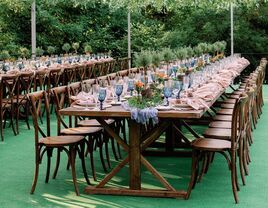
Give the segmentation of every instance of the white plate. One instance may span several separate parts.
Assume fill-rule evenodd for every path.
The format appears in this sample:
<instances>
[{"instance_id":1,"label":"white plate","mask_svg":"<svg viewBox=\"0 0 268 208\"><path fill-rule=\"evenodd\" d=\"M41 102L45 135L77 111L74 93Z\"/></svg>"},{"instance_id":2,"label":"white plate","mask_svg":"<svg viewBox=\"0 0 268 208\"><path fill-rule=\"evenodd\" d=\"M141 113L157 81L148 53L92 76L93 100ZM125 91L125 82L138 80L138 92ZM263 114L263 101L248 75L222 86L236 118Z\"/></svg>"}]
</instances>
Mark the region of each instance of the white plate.
<instances>
[{"instance_id":1,"label":"white plate","mask_svg":"<svg viewBox=\"0 0 268 208\"><path fill-rule=\"evenodd\" d=\"M170 106L157 106L156 109L160 111L167 111L172 110L172 107Z\"/></svg>"},{"instance_id":2,"label":"white plate","mask_svg":"<svg viewBox=\"0 0 268 208\"><path fill-rule=\"evenodd\" d=\"M121 102L114 102L114 101L110 103L112 106L119 106L123 103Z\"/></svg>"}]
</instances>

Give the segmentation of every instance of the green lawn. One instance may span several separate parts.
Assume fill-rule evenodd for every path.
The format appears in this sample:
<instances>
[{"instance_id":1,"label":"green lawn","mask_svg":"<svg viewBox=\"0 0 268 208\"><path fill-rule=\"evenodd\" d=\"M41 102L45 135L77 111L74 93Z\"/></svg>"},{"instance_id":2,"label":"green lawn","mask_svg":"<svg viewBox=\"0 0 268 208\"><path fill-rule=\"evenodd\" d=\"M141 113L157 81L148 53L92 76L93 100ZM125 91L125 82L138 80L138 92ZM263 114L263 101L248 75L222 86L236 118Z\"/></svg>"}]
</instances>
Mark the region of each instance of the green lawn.
<instances>
[{"instance_id":1,"label":"green lawn","mask_svg":"<svg viewBox=\"0 0 268 208\"><path fill-rule=\"evenodd\" d=\"M120 207L124 208L137 207L151 207L155 208L160 207L225 207L267 207L268 201L268 163L264 161L268 156L268 132L267 128L268 118L268 86L264 86L264 95L265 103L262 116L258 123L257 128L254 132L254 143L250 149L252 162L249 167L250 171L250 175L246 178L246 186L241 186L241 190L239 193L240 203L235 206L230 181L230 176L225 159L220 155L216 156L213 164L208 173L192 192L190 199L186 201L182 199L172 199L118 196L90 195L83 194L83 190L86 186L79 159L77 162L77 170L79 185L81 196L77 197L74 192L71 174L71 172L66 170L66 156L63 154L61 165L56 180L51 179L47 185L44 181L45 179L46 161L44 160L42 164L36 189L34 195L29 195L34 171L34 145L33 130L27 130L24 122L20 122L20 132L19 136L13 136L13 132L10 128L5 129L5 142L0 142L0 173L1 177L0 182L0 207L8 208L19 207L108 207ZM150 157L149 160L164 177L177 189L186 189L190 176L191 158L168 158ZM124 168L112 181L109 185L116 185L120 184L125 185L128 183L128 171ZM145 187L154 187L159 185L147 170L142 173ZM98 179L101 179L104 175L98 156L98 151L95 154L95 161ZM88 174L92 180L89 164L89 160L87 159ZM55 130L56 126L55 117L54 117L52 126ZM113 165L117 163L112 159Z\"/></svg>"}]
</instances>

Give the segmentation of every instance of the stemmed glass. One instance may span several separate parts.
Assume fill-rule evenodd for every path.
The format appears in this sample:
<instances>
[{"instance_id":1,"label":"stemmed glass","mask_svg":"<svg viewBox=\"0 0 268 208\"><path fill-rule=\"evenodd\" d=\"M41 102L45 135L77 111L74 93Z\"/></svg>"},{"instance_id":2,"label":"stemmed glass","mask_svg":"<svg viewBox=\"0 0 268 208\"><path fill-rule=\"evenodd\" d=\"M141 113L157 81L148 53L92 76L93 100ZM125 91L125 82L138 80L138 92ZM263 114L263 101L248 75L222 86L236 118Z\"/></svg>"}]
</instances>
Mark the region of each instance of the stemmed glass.
<instances>
[{"instance_id":1,"label":"stemmed glass","mask_svg":"<svg viewBox=\"0 0 268 208\"><path fill-rule=\"evenodd\" d=\"M100 101L100 110L103 110L103 103L106 97L106 88L100 87L102 88L99 88L98 100Z\"/></svg>"},{"instance_id":2,"label":"stemmed glass","mask_svg":"<svg viewBox=\"0 0 268 208\"><path fill-rule=\"evenodd\" d=\"M135 87L134 80L133 79L129 79L128 82L128 90L130 91L130 95L133 96L133 92Z\"/></svg>"},{"instance_id":3,"label":"stemmed glass","mask_svg":"<svg viewBox=\"0 0 268 208\"><path fill-rule=\"evenodd\" d=\"M166 81L165 84L165 86L163 90L164 96L166 100L166 104L164 105L169 106L169 102L168 98L172 96L172 87L170 82Z\"/></svg>"},{"instance_id":4,"label":"stemmed glass","mask_svg":"<svg viewBox=\"0 0 268 208\"><path fill-rule=\"evenodd\" d=\"M116 84L115 87L115 93L118 97L118 102L120 102L120 97L123 91L123 84Z\"/></svg>"},{"instance_id":5,"label":"stemmed glass","mask_svg":"<svg viewBox=\"0 0 268 208\"><path fill-rule=\"evenodd\" d=\"M98 84L94 84L96 85L93 85L93 91L92 89L94 99L97 107L97 103L99 91L100 88Z\"/></svg>"}]
</instances>

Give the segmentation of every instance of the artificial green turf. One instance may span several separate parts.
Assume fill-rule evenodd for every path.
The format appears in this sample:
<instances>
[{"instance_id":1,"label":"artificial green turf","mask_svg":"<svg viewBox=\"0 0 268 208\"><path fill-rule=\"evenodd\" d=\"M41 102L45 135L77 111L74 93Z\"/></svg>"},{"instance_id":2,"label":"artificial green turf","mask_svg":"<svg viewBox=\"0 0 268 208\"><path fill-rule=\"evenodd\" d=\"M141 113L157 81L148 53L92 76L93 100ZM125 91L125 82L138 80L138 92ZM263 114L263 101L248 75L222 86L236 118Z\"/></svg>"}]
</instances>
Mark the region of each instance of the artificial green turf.
<instances>
[{"instance_id":1,"label":"artificial green turf","mask_svg":"<svg viewBox=\"0 0 268 208\"><path fill-rule=\"evenodd\" d=\"M261 118L258 122L257 128L254 132L254 143L250 149L252 162L249 167L250 175L246 177L246 186L241 186L241 190L239 194L240 203L235 206L230 181L230 176L225 159L221 155L216 156L212 166L210 168L208 173L192 192L190 200L161 198L135 197L119 196L87 195L83 194L83 190L86 186L81 169L80 161L77 159L77 170L79 186L81 196L77 197L74 192L71 174L66 168L66 157L63 153L60 169L56 180L50 179L49 184L44 183L46 166L46 160L42 163L36 190L33 196L29 194L34 171L34 147L33 130L27 130L24 122L20 122L20 132L19 136L13 136L13 132L10 128L5 129L5 142L0 142L0 207L77 207L101 207L105 208L112 207L128 208L133 207L151 207L155 208L160 207L214 207L268 207L268 164L266 159L268 158L268 132L267 128L268 118L268 86L264 86L264 98L265 104ZM177 189L186 189L190 176L191 158L168 158L150 157L149 160L160 173ZM125 167L109 184L116 185L120 184L125 185L128 183L128 172ZM142 175L145 187L154 187L159 185L151 174L144 169ZM104 176L97 151L95 154L95 161L98 180ZM87 158L88 175L91 176L89 161ZM55 117L53 119L53 128L55 131L56 126ZM112 158L113 167L117 162Z\"/></svg>"}]
</instances>

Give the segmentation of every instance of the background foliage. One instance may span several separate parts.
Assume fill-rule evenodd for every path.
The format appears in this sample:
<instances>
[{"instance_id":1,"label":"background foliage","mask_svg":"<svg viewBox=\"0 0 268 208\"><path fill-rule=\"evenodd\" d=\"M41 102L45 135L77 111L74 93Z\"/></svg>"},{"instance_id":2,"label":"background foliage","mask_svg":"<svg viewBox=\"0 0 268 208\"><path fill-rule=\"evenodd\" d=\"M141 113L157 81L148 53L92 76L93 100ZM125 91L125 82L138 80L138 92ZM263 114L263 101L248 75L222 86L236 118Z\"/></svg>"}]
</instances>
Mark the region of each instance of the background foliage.
<instances>
[{"instance_id":1,"label":"background foliage","mask_svg":"<svg viewBox=\"0 0 268 208\"><path fill-rule=\"evenodd\" d=\"M167 0L161 1L141 0L67 0L37 0L37 46L45 50L46 55L48 46L54 46L58 54L63 52L62 47L66 42L71 45L75 42L81 43L78 52L84 53L83 44L91 45L93 52L105 52L111 50L114 56L127 56L127 16L128 8L132 13L132 48L134 53L143 49L157 50L165 47L176 48L183 46L194 46L201 42L207 42L212 43L219 40L226 40L228 44L227 48L230 49L230 24L229 1L219 0L210 1L200 0L191 1L181 0ZM254 64L261 56L267 56L268 50L268 4L266 0L235 0L235 52L244 53ZM30 49L31 39L31 24L30 20L31 0L0 0L0 51L7 50L11 56L20 57L19 48L26 48Z\"/></svg>"}]
</instances>

